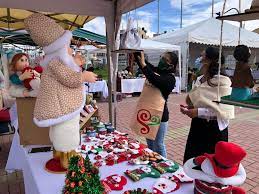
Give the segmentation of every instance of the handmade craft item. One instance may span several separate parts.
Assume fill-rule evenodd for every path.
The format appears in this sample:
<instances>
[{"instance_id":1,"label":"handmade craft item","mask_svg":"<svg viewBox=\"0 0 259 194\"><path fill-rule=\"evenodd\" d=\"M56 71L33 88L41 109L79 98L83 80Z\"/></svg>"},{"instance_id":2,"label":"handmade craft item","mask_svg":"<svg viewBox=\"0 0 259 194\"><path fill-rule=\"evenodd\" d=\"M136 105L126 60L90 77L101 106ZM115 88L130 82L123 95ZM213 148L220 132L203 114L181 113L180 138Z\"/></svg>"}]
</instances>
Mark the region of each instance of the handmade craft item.
<instances>
[{"instance_id":1,"label":"handmade craft item","mask_svg":"<svg viewBox=\"0 0 259 194\"><path fill-rule=\"evenodd\" d=\"M115 174L110 176L109 176L105 178L102 182L105 186L107 186L112 190L119 191L123 190L123 188L127 183L127 179L123 176L117 175L119 174Z\"/></svg>"},{"instance_id":2,"label":"handmade craft item","mask_svg":"<svg viewBox=\"0 0 259 194\"><path fill-rule=\"evenodd\" d=\"M138 181L144 178L149 177L154 178L158 178L160 177L160 173L156 170L150 166L143 166L134 170L127 170L125 173L126 175L134 181Z\"/></svg>"},{"instance_id":3,"label":"handmade craft item","mask_svg":"<svg viewBox=\"0 0 259 194\"><path fill-rule=\"evenodd\" d=\"M192 183L193 181L193 179L186 175L186 174L182 168L178 169L174 174L173 172L173 176L169 177L169 179L176 182L185 183Z\"/></svg>"},{"instance_id":4,"label":"handmade craft item","mask_svg":"<svg viewBox=\"0 0 259 194\"><path fill-rule=\"evenodd\" d=\"M168 160L164 161L162 161L158 163L153 163L152 166L154 168L160 172L162 174L167 173L171 173L175 172L179 169L179 165L176 163L172 161Z\"/></svg>"},{"instance_id":5,"label":"handmade craft item","mask_svg":"<svg viewBox=\"0 0 259 194\"><path fill-rule=\"evenodd\" d=\"M85 160L83 157L75 156L77 157L72 157L69 164L68 170L66 174L65 185L62 192L64 194L80 193L85 194L97 193L100 194L104 192L104 188L100 180L99 173L98 169L94 166L92 164L88 156L87 155Z\"/></svg>"},{"instance_id":6,"label":"handmade craft item","mask_svg":"<svg viewBox=\"0 0 259 194\"><path fill-rule=\"evenodd\" d=\"M24 24L27 31L34 42L40 47L42 47L45 54L42 64L44 70L42 74L39 92L36 101L33 116L34 116L33 121L39 127L50 127L49 132L50 139L54 147L53 154L53 158L48 161L45 166L46 169L51 172L61 172L65 173L68 167L70 158L77 154L75 151L79 145L80 139L80 128L79 124L80 118L80 113L85 104L85 87L84 82L94 82L96 78L92 72L82 72L81 67L83 60L79 60L72 55L73 51L70 47L72 36L72 31L66 31L52 19L40 13L34 13L24 20Z\"/></svg>"},{"instance_id":7,"label":"handmade craft item","mask_svg":"<svg viewBox=\"0 0 259 194\"><path fill-rule=\"evenodd\" d=\"M106 126L107 132L107 133L111 133L115 131L115 128L112 126Z\"/></svg>"},{"instance_id":8,"label":"handmade craft item","mask_svg":"<svg viewBox=\"0 0 259 194\"><path fill-rule=\"evenodd\" d=\"M153 187L153 194L162 194L171 193L179 189L180 188L180 184L179 182L175 182L168 179L169 178L163 178L163 177L158 179Z\"/></svg>"},{"instance_id":9,"label":"handmade craft item","mask_svg":"<svg viewBox=\"0 0 259 194\"><path fill-rule=\"evenodd\" d=\"M220 141L216 145L215 150L215 154L205 154L188 160L184 165L184 171L187 175L195 180L195 185L194 192L198 194L208 193L213 194L226 194L230 193L241 194L245 194L245 191L237 186L243 184L246 178L246 174L245 170L240 162L246 155L246 151L239 146L233 143Z\"/></svg>"},{"instance_id":10,"label":"handmade craft item","mask_svg":"<svg viewBox=\"0 0 259 194\"><path fill-rule=\"evenodd\" d=\"M26 87L23 89L28 89L28 95L31 97L36 97L38 93L40 86L40 78L42 71L43 73L43 69L41 66L37 66L33 69L29 64L29 57L27 54L23 53L19 53L14 55L10 64L10 79L11 83L17 87L22 87L20 86ZM25 72L26 72L29 71L32 73L32 77L28 78L25 77ZM12 96L13 95L18 94L17 92L11 90L10 92ZM20 96L13 96L16 97L22 97Z\"/></svg>"}]
</instances>

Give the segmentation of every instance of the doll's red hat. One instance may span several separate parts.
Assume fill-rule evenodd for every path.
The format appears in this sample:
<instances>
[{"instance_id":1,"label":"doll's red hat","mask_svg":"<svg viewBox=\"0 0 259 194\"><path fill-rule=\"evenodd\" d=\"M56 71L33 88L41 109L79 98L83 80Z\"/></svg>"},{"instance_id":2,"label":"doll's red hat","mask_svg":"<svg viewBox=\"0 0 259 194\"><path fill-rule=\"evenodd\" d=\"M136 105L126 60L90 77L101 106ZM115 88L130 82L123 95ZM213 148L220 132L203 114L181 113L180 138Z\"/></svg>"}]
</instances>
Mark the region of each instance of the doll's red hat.
<instances>
[{"instance_id":1,"label":"doll's red hat","mask_svg":"<svg viewBox=\"0 0 259 194\"><path fill-rule=\"evenodd\" d=\"M244 149L237 145L233 143L220 141L216 144L215 149L215 154L205 154L205 155L210 161L213 167L215 174L219 177L225 178L234 176L237 172L238 171L241 160L246 156L246 152Z\"/></svg>"}]
</instances>

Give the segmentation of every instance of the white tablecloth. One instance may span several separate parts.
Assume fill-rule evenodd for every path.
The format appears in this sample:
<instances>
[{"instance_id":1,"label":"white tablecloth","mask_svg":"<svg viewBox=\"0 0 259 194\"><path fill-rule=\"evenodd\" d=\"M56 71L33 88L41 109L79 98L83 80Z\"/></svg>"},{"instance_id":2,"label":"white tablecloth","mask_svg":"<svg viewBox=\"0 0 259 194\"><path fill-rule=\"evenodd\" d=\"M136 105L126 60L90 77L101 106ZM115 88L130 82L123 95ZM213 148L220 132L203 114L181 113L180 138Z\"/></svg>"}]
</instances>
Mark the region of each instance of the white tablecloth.
<instances>
[{"instance_id":1,"label":"white tablecloth","mask_svg":"<svg viewBox=\"0 0 259 194\"><path fill-rule=\"evenodd\" d=\"M64 185L65 174L54 174L47 172L44 168L45 163L52 157L52 152L42 153L38 153L28 154L28 150L32 146L24 147L19 146L19 137L16 133L16 136L13 140L6 168L6 170L15 169L22 169L23 173L25 189L26 194L60 194ZM118 164L108 167L109 166L104 166L100 168L100 175L102 179L113 174L125 175L123 174L127 169L131 170L136 168L136 166L132 166L127 164L127 162L123 162L125 163ZM127 178L128 184L124 187L124 191L129 189L142 188L146 188L150 190L156 181L157 179L150 178L146 178L141 180L137 182L134 182ZM180 189L172 193L176 194L193 194L193 184L182 184ZM122 191L114 191L110 194L122 194ZM90 158L94 157L91 154Z\"/></svg>"},{"instance_id":2,"label":"white tablecloth","mask_svg":"<svg viewBox=\"0 0 259 194\"><path fill-rule=\"evenodd\" d=\"M87 92L93 93L96 92L102 92L103 97L106 98L108 97L108 89L107 84L105 80L101 80L103 81L97 81L94 83L88 83L89 87L89 91L87 87L86 88Z\"/></svg>"},{"instance_id":3,"label":"white tablecloth","mask_svg":"<svg viewBox=\"0 0 259 194\"><path fill-rule=\"evenodd\" d=\"M127 93L142 92L145 81L146 80L142 78L140 79L122 79L121 82L121 87L122 93ZM181 89L180 88L180 79L179 77L175 77L176 81L174 90L171 92L180 93Z\"/></svg>"},{"instance_id":4,"label":"white tablecloth","mask_svg":"<svg viewBox=\"0 0 259 194\"><path fill-rule=\"evenodd\" d=\"M140 79L122 79L121 82L121 89L122 93L127 93L142 92L145 81L145 79L141 78L142 79L138 78Z\"/></svg>"}]
</instances>

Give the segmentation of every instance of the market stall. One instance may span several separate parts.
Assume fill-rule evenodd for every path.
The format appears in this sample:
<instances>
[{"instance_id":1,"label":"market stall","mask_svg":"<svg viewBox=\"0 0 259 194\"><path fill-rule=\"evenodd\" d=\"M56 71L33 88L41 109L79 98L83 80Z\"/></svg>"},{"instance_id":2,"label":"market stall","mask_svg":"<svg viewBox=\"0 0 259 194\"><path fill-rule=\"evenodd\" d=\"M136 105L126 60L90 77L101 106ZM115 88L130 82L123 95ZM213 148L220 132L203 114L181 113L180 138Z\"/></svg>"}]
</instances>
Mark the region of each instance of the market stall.
<instances>
[{"instance_id":1,"label":"market stall","mask_svg":"<svg viewBox=\"0 0 259 194\"><path fill-rule=\"evenodd\" d=\"M180 93L181 89L181 82L180 82L182 75L181 51L181 50L180 46L164 43L147 39L141 39L141 44L139 49L144 50L144 51L147 56L150 63L155 66L158 64L161 54L167 51L172 51L177 52L179 60L179 63L177 69L176 84L175 88L173 92ZM126 93L141 92L143 88L143 83L144 85L143 79L139 78L134 78L136 79L131 78L133 79L121 79L121 91L122 93ZM106 53L105 49L90 49L89 52L91 54L102 53Z\"/></svg>"},{"instance_id":2,"label":"market stall","mask_svg":"<svg viewBox=\"0 0 259 194\"><path fill-rule=\"evenodd\" d=\"M16 133L11 147L10 154L12 158L9 157L8 164L7 162L6 170L10 171L16 169L22 169L23 171L25 189L25 193L32 194L52 194L61 193L65 183L65 174L54 174L47 172L44 168L45 161L49 160L52 156L52 152L29 153L33 147L41 147L39 146L31 146L23 147L19 145L19 138L18 133ZM158 178L150 178L148 177L141 180L135 182L126 176L125 175L126 170L133 170L143 165L131 165L126 161L121 163L110 166L106 165L99 168L100 172L100 176L101 180L113 174L122 175L127 178L127 184L123 188L123 190L109 192L112 194L121 194L125 191L130 189L145 188L151 192L153 187L158 180ZM172 193L179 194L184 194L193 193L193 183L181 183L179 189ZM94 161L95 154L89 154L91 161ZM175 172L175 174L179 173L183 173L181 166L178 171ZM165 175L169 175L172 173L168 173Z\"/></svg>"}]
</instances>

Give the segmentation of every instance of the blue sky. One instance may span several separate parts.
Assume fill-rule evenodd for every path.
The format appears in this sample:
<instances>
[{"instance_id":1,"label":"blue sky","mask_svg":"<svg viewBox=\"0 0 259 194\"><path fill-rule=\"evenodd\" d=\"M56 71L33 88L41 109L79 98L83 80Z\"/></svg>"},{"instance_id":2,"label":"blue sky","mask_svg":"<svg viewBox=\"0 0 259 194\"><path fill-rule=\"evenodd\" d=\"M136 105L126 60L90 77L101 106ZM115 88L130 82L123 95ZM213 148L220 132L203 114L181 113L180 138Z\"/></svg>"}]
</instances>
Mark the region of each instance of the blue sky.
<instances>
[{"instance_id":1,"label":"blue sky","mask_svg":"<svg viewBox=\"0 0 259 194\"><path fill-rule=\"evenodd\" d=\"M183 27L202 21L211 17L212 0L183 0ZM181 0L160 0L160 33L166 31L170 31L175 30L180 28ZM153 33L157 33L158 29L158 4L157 0L143 7L131 12L130 16L136 19L139 27L144 27L148 30L148 35L152 36ZM101 34L105 34L105 23L103 18L98 17L92 21L85 25L85 29L96 32ZM233 7L238 8L239 0L227 0L226 10L227 10ZM252 22L247 22L245 26L247 29L252 30L259 27L259 21L254 21ZM214 0L215 13L222 10L223 0ZM242 0L242 4L241 6L242 10L249 8L252 0ZM121 28L125 28L127 19L126 14L123 17ZM238 25L238 23L234 23L232 24ZM216 14L213 15L216 16Z\"/></svg>"}]
</instances>

